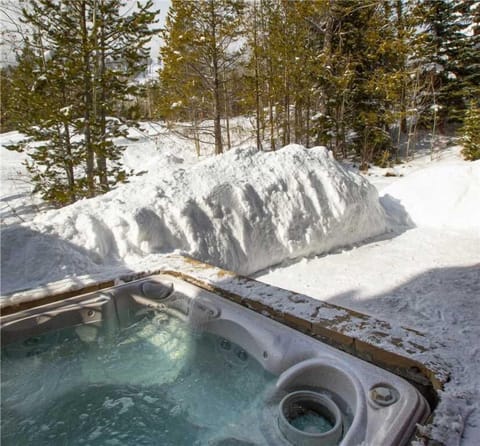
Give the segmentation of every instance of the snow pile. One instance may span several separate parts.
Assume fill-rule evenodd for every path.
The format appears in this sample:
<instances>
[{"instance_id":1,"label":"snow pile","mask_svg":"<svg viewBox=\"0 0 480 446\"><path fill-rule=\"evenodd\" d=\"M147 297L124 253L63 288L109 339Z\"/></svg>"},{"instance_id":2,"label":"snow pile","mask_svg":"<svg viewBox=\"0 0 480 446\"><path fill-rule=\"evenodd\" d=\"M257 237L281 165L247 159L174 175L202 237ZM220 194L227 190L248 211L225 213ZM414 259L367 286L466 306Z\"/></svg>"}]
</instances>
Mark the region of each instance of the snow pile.
<instances>
[{"instance_id":1,"label":"snow pile","mask_svg":"<svg viewBox=\"0 0 480 446\"><path fill-rule=\"evenodd\" d=\"M168 170L150 165L149 172L129 184L96 199L81 201L60 210L46 212L29 223L7 227L2 232L2 285L4 293L53 281L67 276L98 272L103 268L136 263L146 256L178 250L198 259L244 274L254 272L290 258L323 253L384 233L387 229L386 218L375 188L361 176L345 169L331 157L325 148L306 149L297 145L290 145L280 151L268 153L251 150L233 150L222 156L209 159L187 168L183 164Z\"/></svg>"},{"instance_id":2,"label":"snow pile","mask_svg":"<svg viewBox=\"0 0 480 446\"><path fill-rule=\"evenodd\" d=\"M413 173L381 191L384 195L394 197L407 211L415 225L439 228L449 228L475 231L480 235L480 161L472 162L446 163L432 166Z\"/></svg>"}]
</instances>

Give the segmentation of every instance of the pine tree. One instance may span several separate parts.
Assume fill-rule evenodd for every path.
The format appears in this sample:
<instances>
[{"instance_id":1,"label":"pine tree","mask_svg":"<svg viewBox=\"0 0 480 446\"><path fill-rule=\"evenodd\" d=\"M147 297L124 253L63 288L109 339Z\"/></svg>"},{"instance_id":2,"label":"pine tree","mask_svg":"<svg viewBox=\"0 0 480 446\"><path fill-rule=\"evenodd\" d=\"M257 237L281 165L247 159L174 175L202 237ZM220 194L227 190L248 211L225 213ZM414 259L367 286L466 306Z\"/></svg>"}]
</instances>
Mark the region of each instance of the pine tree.
<instances>
[{"instance_id":1,"label":"pine tree","mask_svg":"<svg viewBox=\"0 0 480 446\"><path fill-rule=\"evenodd\" d=\"M480 96L480 3L476 0L456 0L454 7L454 13L456 17L456 21L461 31L462 44L458 53L458 58L454 62L455 66L458 66L460 71L459 76L461 94L465 108L469 105L470 101Z\"/></svg>"},{"instance_id":2,"label":"pine tree","mask_svg":"<svg viewBox=\"0 0 480 446\"><path fill-rule=\"evenodd\" d=\"M353 88L352 88L355 75L353 62L350 52L340 39L340 33L345 33L343 17L348 14L348 6L332 1L327 1L323 13L316 24L318 30L317 37L317 44L319 51L318 62L322 67L317 76L316 94L318 98L317 113L315 117L314 125L317 143L326 145L339 157L347 155L347 134L349 130L347 122L351 121L350 113Z\"/></svg>"},{"instance_id":3,"label":"pine tree","mask_svg":"<svg viewBox=\"0 0 480 446\"><path fill-rule=\"evenodd\" d=\"M154 20L156 13L150 10L153 4L151 0L142 5L137 5L137 10L124 18L121 11L125 3L119 0L97 0L96 5L98 9L93 25L92 36L94 42L93 81L93 92L92 103L94 114L94 122L93 133L95 144L96 169L99 186L102 192L108 191L115 182L124 180L125 173L117 162L120 157L122 148L114 144L112 138L120 136L126 136L125 126L117 119L107 119L116 114L119 104L126 99L139 93L139 87L130 81L147 67L148 51L146 44L154 32L148 28ZM114 178L110 185L109 178Z\"/></svg>"},{"instance_id":4,"label":"pine tree","mask_svg":"<svg viewBox=\"0 0 480 446\"><path fill-rule=\"evenodd\" d=\"M314 31L311 23L319 7L320 2L296 2L264 0L251 3L249 13L246 17L247 41L249 46L247 68L248 91L244 94L248 103L255 111L257 146L261 147L267 130L269 134L270 147L274 150L279 144L283 145L293 142L309 145L311 136L310 125L312 110L314 106L313 88L315 84L314 74L318 66L316 57L317 51L312 35Z\"/></svg>"},{"instance_id":5,"label":"pine tree","mask_svg":"<svg viewBox=\"0 0 480 446\"><path fill-rule=\"evenodd\" d=\"M396 29L392 4L387 1L374 1L362 5L352 0L325 1L323 13L317 26L319 31L317 36L320 60L325 69L319 71L317 89L317 96L319 100L319 111L315 121L315 129L318 142L326 144L332 148L337 156L345 156L354 149L359 157L363 169L383 152L391 150L392 144L389 128L396 116L392 111L392 105L401 93L391 87L397 88L405 52L404 47Z\"/></svg>"},{"instance_id":6,"label":"pine tree","mask_svg":"<svg viewBox=\"0 0 480 446\"><path fill-rule=\"evenodd\" d=\"M440 132L444 133L447 122L460 122L467 104L465 97L466 89L470 83L467 79L471 74L472 60L469 60L469 41L466 35L466 30L469 24L470 1L428 0L419 0L415 13L419 18L420 31L417 41L417 48L420 56L418 62L421 66L423 71L422 76L429 88L426 92L430 98L430 113L426 114L427 122L435 127L437 120Z\"/></svg>"},{"instance_id":7,"label":"pine tree","mask_svg":"<svg viewBox=\"0 0 480 446\"><path fill-rule=\"evenodd\" d=\"M461 128L462 141L464 148L462 153L466 160L470 160L472 161L480 159L480 106L473 101L472 101L466 113L464 123L462 129Z\"/></svg>"},{"instance_id":8,"label":"pine tree","mask_svg":"<svg viewBox=\"0 0 480 446\"><path fill-rule=\"evenodd\" d=\"M261 67L261 46L260 42L262 38L262 30L261 26L262 20L262 3L254 0L245 17L246 22L251 25L246 27L246 32L248 41L248 45L251 52L249 60L247 64L247 87L252 91L253 95L246 95L245 102L254 110L255 122L255 129L256 145L257 149L261 150L262 146L264 123L263 102L262 93L260 87L263 83L263 79Z\"/></svg>"},{"instance_id":9,"label":"pine tree","mask_svg":"<svg viewBox=\"0 0 480 446\"><path fill-rule=\"evenodd\" d=\"M12 147L27 151L28 158L26 162L27 168L31 174L35 189L45 200L60 206L75 201L82 193L81 179L75 176L75 169L81 165L82 152L81 143L72 141L81 134L72 113L71 105L75 100L74 90L69 88L67 70L64 64L64 54L60 51L55 54L45 49L41 36L38 32L34 32L31 39L26 41L17 65L13 70L11 85L15 100L10 109L12 119L16 124L16 128L29 136L29 140ZM33 147L30 142L36 142Z\"/></svg>"},{"instance_id":10,"label":"pine tree","mask_svg":"<svg viewBox=\"0 0 480 446\"><path fill-rule=\"evenodd\" d=\"M389 161L398 161L400 154L400 147L406 136L408 142L409 127L412 123L412 114L416 107L411 107L412 93L415 89L416 74L415 69L412 69L409 58L411 54L411 42L415 32L416 24L411 12L411 7L400 0L391 1L391 11L389 14L394 25L391 29L391 34L389 38L385 40L385 48L392 56L390 70L385 79L386 97L389 105L387 110L388 118L388 122L396 127L393 141L394 151Z\"/></svg>"},{"instance_id":11,"label":"pine tree","mask_svg":"<svg viewBox=\"0 0 480 446\"><path fill-rule=\"evenodd\" d=\"M160 75L164 96L161 107L165 117L171 119L187 116L195 123L206 117L212 119L216 154L222 153L224 144L222 134L222 115L224 118L228 96L228 87L229 77L241 52L234 48L240 34L241 17L244 6L243 2L236 0L210 0L202 2L194 2L183 0L174 0L169 11L163 35L165 43L161 50L161 56L163 67Z\"/></svg>"},{"instance_id":12,"label":"pine tree","mask_svg":"<svg viewBox=\"0 0 480 446\"><path fill-rule=\"evenodd\" d=\"M247 42L249 55L246 66L246 77L247 83L243 98L244 102L254 110L255 117L257 148L263 148L263 142L268 132L269 145L272 150L276 148L279 131L277 118L279 114L276 103L280 101L278 87L280 71L276 69L281 59L276 50L275 40L279 38L275 32L279 29L275 25L278 20L278 1L270 0L260 0L253 2L247 15L245 15L245 27L247 35Z\"/></svg>"},{"instance_id":13,"label":"pine tree","mask_svg":"<svg viewBox=\"0 0 480 446\"><path fill-rule=\"evenodd\" d=\"M151 11L152 1L137 5L136 9L128 15L121 14L126 2L118 0L31 0L23 12L24 21L33 29L34 39L19 62L24 72L33 59L35 79L30 79L25 75L20 79L33 85L20 88L19 102L24 109L32 102L42 115L38 123L27 121L28 126L23 129L32 139L42 143L27 151L31 159L28 165L33 175L33 179L44 198L56 204L65 204L84 196L90 197L108 190L118 182L125 180L126 174L118 163L122 148L115 145L112 138L124 135L125 131L118 119L108 117L116 115L122 104L137 89L130 81L142 70L147 59L145 44L153 33L148 26L153 23L156 13Z\"/></svg>"},{"instance_id":14,"label":"pine tree","mask_svg":"<svg viewBox=\"0 0 480 446\"><path fill-rule=\"evenodd\" d=\"M43 109L44 96L47 101L51 99L51 95L46 93L47 86L44 78L41 73L42 69L42 59L35 48L36 44L32 40L37 39L35 32L30 38L25 40L23 47L16 58L15 64L3 70L5 74L4 82L1 87L7 90L6 95L1 95L4 102L2 113L8 114L8 119L11 125L17 129L25 132L30 126L38 124L44 114Z\"/></svg>"}]
</instances>

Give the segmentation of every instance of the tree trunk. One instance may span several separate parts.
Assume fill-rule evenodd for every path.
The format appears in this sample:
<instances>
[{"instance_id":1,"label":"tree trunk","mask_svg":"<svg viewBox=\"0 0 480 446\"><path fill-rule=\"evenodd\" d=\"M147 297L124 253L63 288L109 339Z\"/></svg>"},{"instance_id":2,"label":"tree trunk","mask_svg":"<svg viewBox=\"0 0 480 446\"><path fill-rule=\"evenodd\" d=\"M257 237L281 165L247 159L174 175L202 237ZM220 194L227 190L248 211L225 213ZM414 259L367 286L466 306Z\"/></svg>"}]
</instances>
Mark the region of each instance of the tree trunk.
<instances>
[{"instance_id":1,"label":"tree trunk","mask_svg":"<svg viewBox=\"0 0 480 446\"><path fill-rule=\"evenodd\" d=\"M220 101L219 82L217 75L215 75L214 82L215 85L214 90L214 127L215 149L215 154L222 154L223 152L222 134L221 125Z\"/></svg>"},{"instance_id":2,"label":"tree trunk","mask_svg":"<svg viewBox=\"0 0 480 446\"><path fill-rule=\"evenodd\" d=\"M223 74L223 80L224 106L225 122L226 126L227 146L227 150L231 149L230 126L230 122L229 118L230 114L230 99L227 87L227 78L225 69L224 67Z\"/></svg>"},{"instance_id":3,"label":"tree trunk","mask_svg":"<svg viewBox=\"0 0 480 446\"><path fill-rule=\"evenodd\" d=\"M306 113L306 147L309 148L310 144L310 110L311 104L310 95L307 96Z\"/></svg>"},{"instance_id":4,"label":"tree trunk","mask_svg":"<svg viewBox=\"0 0 480 446\"><path fill-rule=\"evenodd\" d=\"M254 23L253 27L254 39L254 66L255 88L255 96L256 118L256 142L258 150L262 150L260 122L260 106L259 73L258 49L257 16L257 0L254 0Z\"/></svg>"},{"instance_id":5,"label":"tree trunk","mask_svg":"<svg viewBox=\"0 0 480 446\"><path fill-rule=\"evenodd\" d=\"M106 127L107 126L105 105L107 101L106 71L105 40L105 30L104 17L101 16L99 49L96 50L100 53L98 59L100 65L98 78L100 83L100 101L99 114L100 140L101 144L96 153L97 166L99 183L103 192L107 192L109 189L108 179L107 164L105 152L107 132ZM100 0L103 6L103 0Z\"/></svg>"},{"instance_id":6,"label":"tree trunk","mask_svg":"<svg viewBox=\"0 0 480 446\"><path fill-rule=\"evenodd\" d=\"M221 106L220 91L219 66L219 58L217 44L215 8L214 0L210 0L211 19L212 31L212 56L213 74L214 82L213 86L214 112L214 128L215 150L215 154L219 154L223 153L223 148L221 124Z\"/></svg>"},{"instance_id":7,"label":"tree trunk","mask_svg":"<svg viewBox=\"0 0 480 446\"><path fill-rule=\"evenodd\" d=\"M269 75L269 79L267 81L268 106L269 108L270 133L270 138L271 150L276 150L275 131L275 124L276 116L274 116L273 95L273 84L272 86L273 80L273 73L272 75L273 70L271 60L271 58L268 58ZM278 107L275 111L275 115L278 115Z\"/></svg>"},{"instance_id":8,"label":"tree trunk","mask_svg":"<svg viewBox=\"0 0 480 446\"><path fill-rule=\"evenodd\" d=\"M64 160L64 165L66 174L69 193L69 199L71 203L76 202L75 181L73 165L73 155L71 145L71 141L69 127L68 122L64 122L64 132L65 146L66 156Z\"/></svg>"},{"instance_id":9,"label":"tree trunk","mask_svg":"<svg viewBox=\"0 0 480 446\"><path fill-rule=\"evenodd\" d=\"M198 130L198 119L197 112L198 111L194 110L194 126L193 130L194 138L195 149L196 151L197 157L200 157L200 144Z\"/></svg>"},{"instance_id":10,"label":"tree trunk","mask_svg":"<svg viewBox=\"0 0 480 446\"><path fill-rule=\"evenodd\" d=\"M289 81L287 63L285 63L284 72L284 110L283 133L283 146L290 144L290 98Z\"/></svg>"},{"instance_id":11,"label":"tree trunk","mask_svg":"<svg viewBox=\"0 0 480 446\"><path fill-rule=\"evenodd\" d=\"M91 136L92 118L91 113L93 105L91 78L91 66L87 24L87 15L86 0L81 1L81 31L82 35L83 81L84 119L84 136L86 153L85 154L88 196L92 198L95 194L94 167L94 152L92 146L92 134Z\"/></svg>"}]
</instances>

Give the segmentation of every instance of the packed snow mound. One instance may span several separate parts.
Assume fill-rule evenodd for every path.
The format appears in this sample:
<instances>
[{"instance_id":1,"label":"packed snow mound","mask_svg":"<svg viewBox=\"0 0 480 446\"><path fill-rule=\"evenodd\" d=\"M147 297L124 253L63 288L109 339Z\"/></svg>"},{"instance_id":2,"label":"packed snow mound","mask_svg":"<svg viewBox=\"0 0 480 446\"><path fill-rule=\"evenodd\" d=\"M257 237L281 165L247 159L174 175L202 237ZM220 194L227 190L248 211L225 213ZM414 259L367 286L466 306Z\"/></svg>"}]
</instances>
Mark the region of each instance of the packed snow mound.
<instances>
[{"instance_id":1,"label":"packed snow mound","mask_svg":"<svg viewBox=\"0 0 480 446\"><path fill-rule=\"evenodd\" d=\"M30 287L62 278L74 272L78 275L96 272L102 268L135 263L148 255L179 251L206 262L246 275L291 258L328 252L336 248L353 244L385 232L387 228L385 212L379 202L376 189L363 177L342 167L323 146L310 149L291 144L280 151L267 153L253 150L233 150L222 156L209 159L187 168L179 166L167 171L160 166L152 168L144 176L105 195L40 215L30 223L8 227L2 233L2 284L4 293L17 288L17 284Z\"/></svg>"},{"instance_id":2,"label":"packed snow mound","mask_svg":"<svg viewBox=\"0 0 480 446\"><path fill-rule=\"evenodd\" d=\"M457 161L429 167L413 173L382 190L382 194L395 198L405 209L413 223L418 226L471 230L480 235L480 161L473 162Z\"/></svg>"}]
</instances>

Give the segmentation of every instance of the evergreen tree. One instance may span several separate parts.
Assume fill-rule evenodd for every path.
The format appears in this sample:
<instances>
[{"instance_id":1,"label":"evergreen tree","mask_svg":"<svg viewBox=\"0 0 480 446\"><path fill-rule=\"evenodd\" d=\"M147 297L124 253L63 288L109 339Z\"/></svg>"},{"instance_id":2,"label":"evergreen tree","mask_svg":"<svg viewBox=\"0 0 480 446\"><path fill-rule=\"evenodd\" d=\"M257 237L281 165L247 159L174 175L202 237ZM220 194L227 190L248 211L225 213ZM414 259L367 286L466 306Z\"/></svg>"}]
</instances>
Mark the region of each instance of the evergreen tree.
<instances>
[{"instance_id":1,"label":"evergreen tree","mask_svg":"<svg viewBox=\"0 0 480 446\"><path fill-rule=\"evenodd\" d=\"M227 86L232 71L241 52L236 48L241 31L240 24L244 6L242 1L234 0L211 0L200 2L194 2L183 0L174 0L170 8L163 33L164 45L161 50L161 56L163 67L160 75L164 96L161 107L165 117L171 119L187 116L195 123L204 118L213 119L213 132L215 144L215 153L222 153L224 144L222 136L222 116L226 116L227 104L229 99Z\"/></svg>"},{"instance_id":2,"label":"evergreen tree","mask_svg":"<svg viewBox=\"0 0 480 446\"><path fill-rule=\"evenodd\" d=\"M437 120L441 133L445 132L445 127L448 122L457 122L461 120L467 104L465 97L466 89L472 84L467 79L471 74L472 60L469 60L469 43L466 32L470 19L470 1L463 1L453 2L449 0L419 0L415 13L419 18L420 31L418 35L417 44L418 52L420 56L418 62L421 66L423 71L422 75L428 88L427 92L430 98L430 113L425 116L436 127Z\"/></svg>"},{"instance_id":3,"label":"evergreen tree","mask_svg":"<svg viewBox=\"0 0 480 446\"><path fill-rule=\"evenodd\" d=\"M407 137L407 155L413 145L418 124L442 130L448 122L461 122L469 101L480 95L480 6L473 0L411 0L374 0L364 3L353 0L315 0L304 2L281 0L255 0L244 4L241 0L208 0L200 2L173 0L162 36L160 82L144 85L149 97L145 103L129 100L139 95L139 89L130 81L147 63L145 44L152 32L148 29L154 18L150 1L126 16L119 14L125 2L119 0L31 0L24 16L32 31L15 68L2 71L2 89L7 82L18 101L2 98L2 120L18 124L35 139L43 142L32 153L30 168L45 195L60 203L104 192L126 176L116 163L122 150L113 143L113 138L124 133L121 120L111 118L121 115L133 102L149 116L156 112L168 121L185 120L193 123L193 132L198 154L200 150L200 131L211 134L218 154L230 147L229 119L233 114L246 113L254 116L257 148L274 148L294 142L306 145L325 144L339 157L355 155L364 169L372 162L386 164L398 155L398 147Z\"/></svg>"},{"instance_id":4,"label":"evergreen tree","mask_svg":"<svg viewBox=\"0 0 480 446\"><path fill-rule=\"evenodd\" d=\"M310 145L310 123L314 101L313 88L315 84L314 74L318 68L317 51L312 35L314 31L311 22L319 6L319 2L296 2L263 0L250 5L250 12L246 17L246 25L249 49L247 68L249 88L245 95L247 101L255 110L257 146L261 147L266 128L269 133L270 146L273 150L279 145L284 145L293 142Z\"/></svg>"},{"instance_id":5,"label":"evergreen tree","mask_svg":"<svg viewBox=\"0 0 480 446\"><path fill-rule=\"evenodd\" d=\"M454 60L454 64L460 71L459 76L461 96L466 109L471 100L480 97L480 3L476 0L456 0L454 8L454 13L459 27L461 31L462 44L456 60Z\"/></svg>"},{"instance_id":6,"label":"evergreen tree","mask_svg":"<svg viewBox=\"0 0 480 446\"><path fill-rule=\"evenodd\" d=\"M264 135L264 118L263 105L264 103L261 90L263 83L263 78L261 66L262 62L261 55L261 40L263 36L263 30L261 26L263 20L262 3L254 0L245 17L246 22L250 24L246 29L248 44L251 53L249 61L247 65L248 70L246 87L252 90L253 95L246 95L244 102L254 110L255 120L255 132L257 149L262 150L262 142Z\"/></svg>"},{"instance_id":7,"label":"evergreen tree","mask_svg":"<svg viewBox=\"0 0 480 446\"><path fill-rule=\"evenodd\" d=\"M2 67L0 70L0 132L5 132L10 130L14 128L12 124L11 110L12 104L14 101L11 94L12 90L11 84L13 77L13 71L11 67Z\"/></svg>"},{"instance_id":8,"label":"evergreen tree","mask_svg":"<svg viewBox=\"0 0 480 446\"><path fill-rule=\"evenodd\" d=\"M43 116L44 100L51 101L51 95L47 93L48 87L42 74L42 59L34 41L39 37L34 34L31 38L25 40L23 48L17 57L15 64L2 70L5 76L2 88L6 89L6 95L2 95L3 108L2 113L8 114L8 121L16 128L22 131L26 131L30 126L38 124Z\"/></svg>"},{"instance_id":9,"label":"evergreen tree","mask_svg":"<svg viewBox=\"0 0 480 446\"><path fill-rule=\"evenodd\" d=\"M389 128L396 118L391 106L401 93L395 90L401 83L402 64L405 58L405 46L396 26L391 1L375 1L360 5L355 0L339 0L334 2L326 2L322 22L317 26L321 30L318 34L320 53L325 69L319 73L317 90L320 101L319 116L316 120L316 132L318 141L330 146L338 156L346 156L353 148L360 158L361 167L365 168L380 155L391 150L392 144Z\"/></svg>"},{"instance_id":10,"label":"evergreen tree","mask_svg":"<svg viewBox=\"0 0 480 446\"><path fill-rule=\"evenodd\" d=\"M278 28L271 25L276 22L276 12L278 8L278 2L271 0L254 0L245 16L245 26L248 49L248 59L246 65L246 86L242 99L250 110L254 110L257 147L262 149L267 130L269 134L269 145L274 151L277 143L276 139L279 132L278 128L276 104L279 100L277 94L278 72L276 68L279 56L274 51L275 32Z\"/></svg>"},{"instance_id":11,"label":"evergreen tree","mask_svg":"<svg viewBox=\"0 0 480 446\"><path fill-rule=\"evenodd\" d=\"M111 161L118 161L121 153L118 146L113 143L112 138L126 135L125 126L117 119L107 119L115 115L121 102L140 93L139 87L131 82L134 77L146 69L148 58L148 49L146 45L154 31L149 29L149 25L154 21L156 13L150 10L153 4L151 0L147 2L142 6L138 4L136 11L125 17L121 14L121 8L126 4L118 0L97 0L98 13L92 34L96 46L93 67L93 96L92 100L95 117L94 125L96 168L99 184L102 191L106 191L110 188L109 177L119 180L123 179L124 173L119 165L114 165Z\"/></svg>"},{"instance_id":12,"label":"evergreen tree","mask_svg":"<svg viewBox=\"0 0 480 446\"><path fill-rule=\"evenodd\" d=\"M27 168L31 174L35 189L44 199L56 205L63 205L75 201L82 193L81 179L76 176L75 169L81 165L82 151L81 144L72 142L80 133L73 115L71 105L75 100L74 90L69 88L67 70L64 64L64 54L60 51L55 54L46 50L39 33L34 32L31 40L27 40L14 71L11 85L15 100L10 110L17 129L29 136L29 140L12 148L25 149L29 158L26 162Z\"/></svg>"},{"instance_id":13,"label":"evergreen tree","mask_svg":"<svg viewBox=\"0 0 480 446\"><path fill-rule=\"evenodd\" d=\"M23 12L24 21L34 30L34 39L18 62L24 74L31 58L34 62L34 80L24 76L22 80L33 85L18 89L21 107L25 108L33 101L41 116L38 123L26 121L27 124L38 124L22 129L33 139L42 143L27 152L30 156L29 168L34 175L33 179L44 198L57 204L72 202L83 196L92 196L106 191L120 181L125 180L125 174L118 162L122 148L115 145L112 138L124 135L125 131L118 119L113 118L121 105L137 89L130 81L142 70L147 59L145 44L154 32L149 29L155 18L156 13L151 11L152 1L136 5L135 10L128 15L121 14L126 2L119 0L31 0Z\"/></svg>"}]
</instances>

